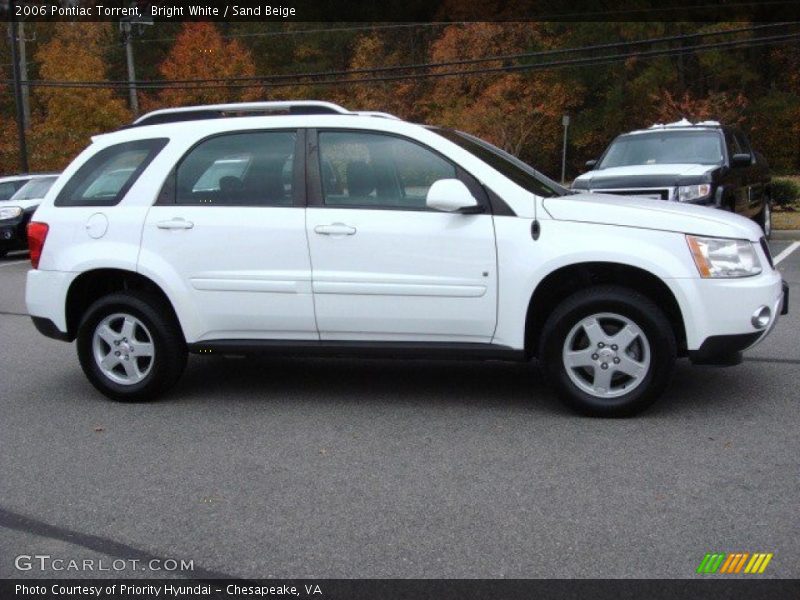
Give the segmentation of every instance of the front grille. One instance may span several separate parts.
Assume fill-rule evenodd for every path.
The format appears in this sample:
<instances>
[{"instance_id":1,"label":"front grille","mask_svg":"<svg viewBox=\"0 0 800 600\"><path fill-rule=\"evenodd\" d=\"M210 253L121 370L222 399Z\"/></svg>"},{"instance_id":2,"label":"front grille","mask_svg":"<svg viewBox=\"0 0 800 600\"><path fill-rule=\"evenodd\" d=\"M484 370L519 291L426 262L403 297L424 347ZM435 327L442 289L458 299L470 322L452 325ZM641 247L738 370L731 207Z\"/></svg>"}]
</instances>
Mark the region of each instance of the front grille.
<instances>
[{"instance_id":1,"label":"front grille","mask_svg":"<svg viewBox=\"0 0 800 600\"><path fill-rule=\"evenodd\" d=\"M618 195L632 195L641 196L664 200L668 200L670 196L670 189L660 189L646 188L644 189L595 189L591 192Z\"/></svg>"},{"instance_id":2,"label":"front grille","mask_svg":"<svg viewBox=\"0 0 800 600\"><path fill-rule=\"evenodd\" d=\"M767 258L770 267L774 269L774 265L769 246L767 242L765 237L761 237L759 241L761 247Z\"/></svg>"}]
</instances>

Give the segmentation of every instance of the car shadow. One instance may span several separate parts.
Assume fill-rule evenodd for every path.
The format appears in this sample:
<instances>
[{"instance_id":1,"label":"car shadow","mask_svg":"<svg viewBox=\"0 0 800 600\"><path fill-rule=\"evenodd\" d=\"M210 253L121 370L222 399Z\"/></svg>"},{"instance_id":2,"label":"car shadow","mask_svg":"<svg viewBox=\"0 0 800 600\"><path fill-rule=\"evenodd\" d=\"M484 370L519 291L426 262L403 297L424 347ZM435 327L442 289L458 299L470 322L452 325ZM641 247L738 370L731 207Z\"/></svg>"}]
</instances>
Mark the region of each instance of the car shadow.
<instances>
[{"instance_id":1,"label":"car shadow","mask_svg":"<svg viewBox=\"0 0 800 600\"><path fill-rule=\"evenodd\" d=\"M559 401L547 386L535 363L518 363L462 361L394 360L338 358L284 358L248 357L244 358L192 357L185 374L171 395L175 400L192 402L200 397L215 398L224 397L226 401L322 402L326 403L361 404L372 402L398 404L429 404L484 407L499 407L571 414Z\"/></svg>"},{"instance_id":2,"label":"car shadow","mask_svg":"<svg viewBox=\"0 0 800 600\"><path fill-rule=\"evenodd\" d=\"M536 362L518 363L462 361L392 360L337 358L326 359L249 357L243 358L205 357L191 357L186 372L177 387L167 396L166 401L185 402L222 399L235 402L270 402L339 403L345 405L386 404L399 405L439 405L493 409L498 408L573 417L578 416L561 403L547 383ZM745 407L752 408L752 400L731 375L738 371L750 381L769 376L758 368L745 364L733 369L695 367L684 359L677 363L674 377L664 396L652 407L637 417L658 419L702 414L725 413Z\"/></svg>"},{"instance_id":3,"label":"car shadow","mask_svg":"<svg viewBox=\"0 0 800 600\"><path fill-rule=\"evenodd\" d=\"M16 262L21 260L25 260L29 258L29 254L27 250L25 251L16 251L10 252L5 256L0 258L0 264L7 262Z\"/></svg>"}]
</instances>

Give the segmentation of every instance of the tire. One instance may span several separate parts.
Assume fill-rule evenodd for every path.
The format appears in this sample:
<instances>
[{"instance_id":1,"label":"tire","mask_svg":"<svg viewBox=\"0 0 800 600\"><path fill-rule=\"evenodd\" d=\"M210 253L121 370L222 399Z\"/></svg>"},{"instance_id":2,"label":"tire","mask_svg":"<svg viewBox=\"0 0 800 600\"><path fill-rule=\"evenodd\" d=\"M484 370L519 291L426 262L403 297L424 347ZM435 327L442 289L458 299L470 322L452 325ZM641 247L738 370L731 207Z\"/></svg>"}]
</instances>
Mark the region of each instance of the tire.
<instances>
[{"instance_id":1,"label":"tire","mask_svg":"<svg viewBox=\"0 0 800 600\"><path fill-rule=\"evenodd\" d=\"M598 417L615 417L632 416L649 407L663 392L671 379L677 355L677 346L674 332L664 313L652 300L636 291L616 285L601 285L577 292L558 305L545 322L541 336L539 354L546 377L564 402L582 414ZM620 331L626 338L614 338Z\"/></svg>"},{"instance_id":2,"label":"tire","mask_svg":"<svg viewBox=\"0 0 800 600\"><path fill-rule=\"evenodd\" d=\"M771 202L766 199L763 209L755 219L757 223L761 228L765 237L768 241L771 237L772 229L772 217Z\"/></svg>"},{"instance_id":3,"label":"tire","mask_svg":"<svg viewBox=\"0 0 800 600\"><path fill-rule=\"evenodd\" d=\"M81 367L92 385L109 398L120 401L133 402L153 400L173 386L181 376L187 361L187 347L181 331L169 306L157 296L140 290L110 294L94 302L85 313L77 332L77 350Z\"/></svg>"},{"instance_id":4,"label":"tire","mask_svg":"<svg viewBox=\"0 0 800 600\"><path fill-rule=\"evenodd\" d=\"M0 249L0 259L4 258L7 256L8 252L8 250L6 249Z\"/></svg>"}]
</instances>

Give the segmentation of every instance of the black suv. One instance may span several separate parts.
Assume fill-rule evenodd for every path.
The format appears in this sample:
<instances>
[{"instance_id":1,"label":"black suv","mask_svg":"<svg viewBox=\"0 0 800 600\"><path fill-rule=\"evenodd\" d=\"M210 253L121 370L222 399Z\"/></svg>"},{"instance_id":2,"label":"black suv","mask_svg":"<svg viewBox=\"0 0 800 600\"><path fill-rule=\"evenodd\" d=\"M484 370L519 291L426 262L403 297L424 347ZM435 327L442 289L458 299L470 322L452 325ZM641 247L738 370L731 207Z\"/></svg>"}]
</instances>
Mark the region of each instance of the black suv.
<instances>
[{"instance_id":1,"label":"black suv","mask_svg":"<svg viewBox=\"0 0 800 600\"><path fill-rule=\"evenodd\" d=\"M760 153L753 151L747 138L741 131L710 121L694 124L684 120L676 123L659 125L621 135L612 141L599 160L590 160L585 164L592 170L576 178L572 185L573 189L624 195L636 195L665 200L712 206L731 211L754 219L760 224L767 238L771 233L770 179L768 164Z\"/></svg>"}]
</instances>

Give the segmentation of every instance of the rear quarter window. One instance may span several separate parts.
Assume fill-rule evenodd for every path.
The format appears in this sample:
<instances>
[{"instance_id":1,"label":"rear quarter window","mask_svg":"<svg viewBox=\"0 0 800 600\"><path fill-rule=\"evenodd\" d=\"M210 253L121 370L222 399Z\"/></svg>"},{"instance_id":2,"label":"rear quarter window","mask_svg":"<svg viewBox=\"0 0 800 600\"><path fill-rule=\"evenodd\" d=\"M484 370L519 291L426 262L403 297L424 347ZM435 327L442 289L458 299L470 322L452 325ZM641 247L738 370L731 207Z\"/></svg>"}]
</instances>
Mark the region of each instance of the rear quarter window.
<instances>
[{"instance_id":1,"label":"rear quarter window","mask_svg":"<svg viewBox=\"0 0 800 600\"><path fill-rule=\"evenodd\" d=\"M62 189L55 200L55 206L64 207L93 206L113 206L119 203L141 174L168 142L167 138L158 138L123 143L107 147L98 152L79 168Z\"/></svg>"}]
</instances>

